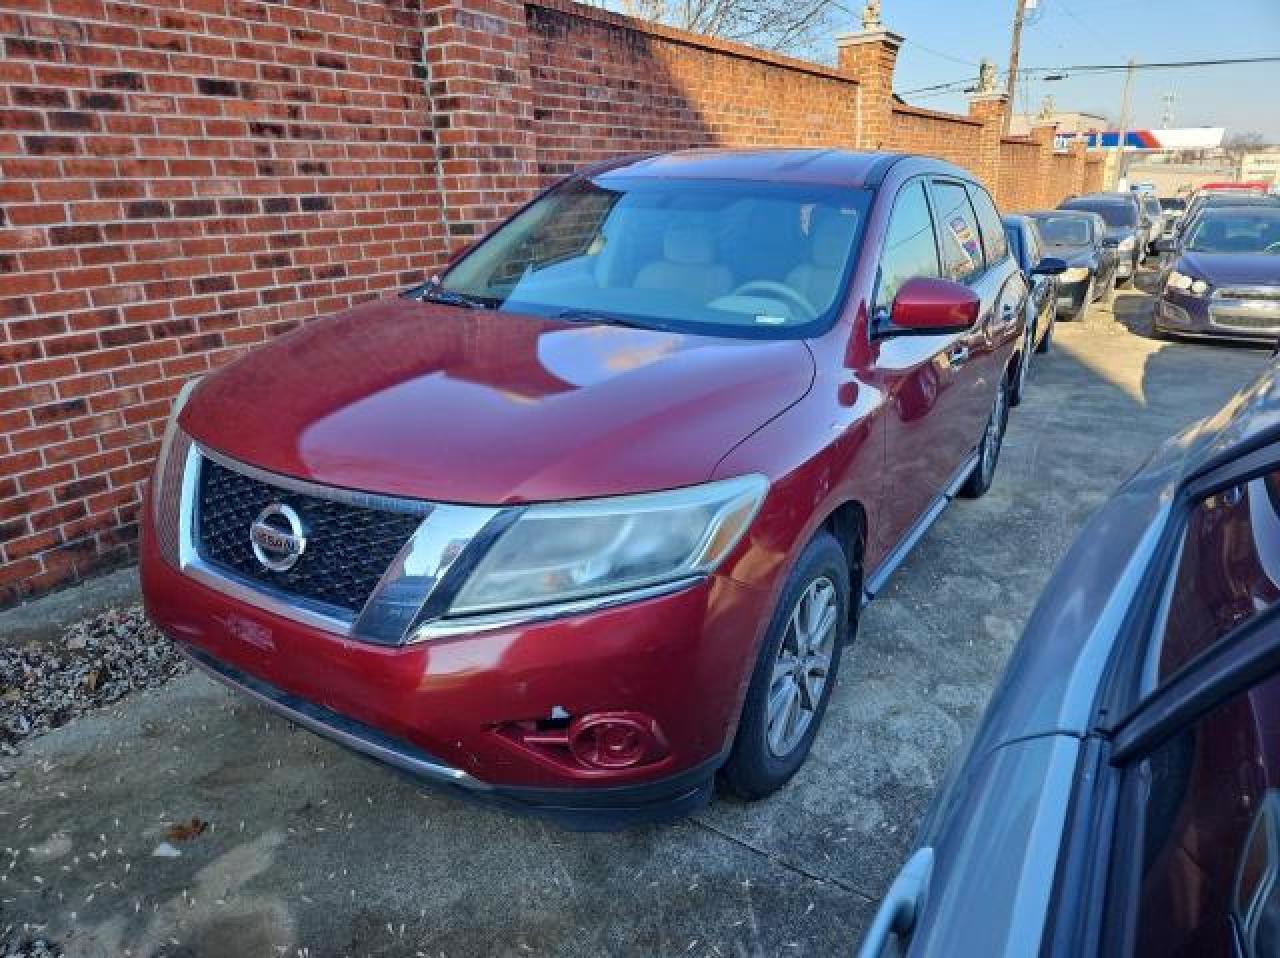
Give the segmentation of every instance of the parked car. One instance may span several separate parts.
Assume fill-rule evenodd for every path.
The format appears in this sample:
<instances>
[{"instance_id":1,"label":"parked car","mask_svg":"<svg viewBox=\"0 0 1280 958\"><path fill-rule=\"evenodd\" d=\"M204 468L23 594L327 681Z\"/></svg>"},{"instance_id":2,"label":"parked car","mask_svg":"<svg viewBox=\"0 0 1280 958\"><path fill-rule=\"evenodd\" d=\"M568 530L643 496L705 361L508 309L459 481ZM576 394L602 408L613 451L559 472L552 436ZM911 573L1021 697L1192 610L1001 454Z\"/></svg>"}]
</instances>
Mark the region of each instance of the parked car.
<instances>
[{"instance_id":1,"label":"parked car","mask_svg":"<svg viewBox=\"0 0 1280 958\"><path fill-rule=\"evenodd\" d=\"M1037 223L1046 254L1062 259L1068 268L1058 278L1058 313L1065 317L1082 317L1092 303L1110 294L1114 289L1117 279L1117 267L1120 257L1116 247L1106 244L1107 230L1106 222L1099 214L1082 210L1036 211L1028 215Z\"/></svg>"},{"instance_id":2,"label":"parked car","mask_svg":"<svg viewBox=\"0 0 1280 958\"><path fill-rule=\"evenodd\" d=\"M1146 251L1154 254L1154 242L1165 234L1166 222L1162 206L1153 192L1141 192L1137 194L1141 202L1143 211L1149 221L1148 236Z\"/></svg>"},{"instance_id":3,"label":"parked car","mask_svg":"<svg viewBox=\"0 0 1280 958\"><path fill-rule=\"evenodd\" d=\"M1186 212L1188 203L1185 197L1163 197L1158 200L1164 215L1164 226L1163 235L1167 236L1173 233L1176 229L1178 222Z\"/></svg>"},{"instance_id":4,"label":"parked car","mask_svg":"<svg viewBox=\"0 0 1280 958\"><path fill-rule=\"evenodd\" d=\"M1067 271L1067 264L1060 259L1044 254L1040 234L1035 221L1029 216L1015 214L1003 216L1004 227L1010 248L1030 291L1026 300L1025 337L1011 395L1011 405L1018 406L1023 399L1033 354L1049 352L1057 316L1059 297L1057 287L1058 277Z\"/></svg>"},{"instance_id":5,"label":"parked car","mask_svg":"<svg viewBox=\"0 0 1280 958\"><path fill-rule=\"evenodd\" d=\"M1280 334L1280 204L1273 208L1259 206L1207 208L1198 213L1194 223L1180 237L1164 239L1158 244L1161 251L1173 254L1162 279L1153 318L1154 331L1185 336L1229 338L1273 343Z\"/></svg>"},{"instance_id":6,"label":"parked car","mask_svg":"<svg viewBox=\"0 0 1280 958\"><path fill-rule=\"evenodd\" d=\"M1280 197L1235 190L1231 191L1202 192L1195 197L1189 205L1186 213L1179 222L1177 232L1180 233L1192 226L1197 216L1205 210L1232 207L1280 207Z\"/></svg>"},{"instance_id":7,"label":"parked car","mask_svg":"<svg viewBox=\"0 0 1280 958\"><path fill-rule=\"evenodd\" d=\"M953 767L925 817L915 849L890 889L864 939L860 956L1090 958L1113 955L1243 958L1275 956L1280 936L1280 552L1280 378L1274 367L1217 413L1171 440L1088 523L1045 587L963 760Z\"/></svg>"},{"instance_id":8,"label":"parked car","mask_svg":"<svg viewBox=\"0 0 1280 958\"><path fill-rule=\"evenodd\" d=\"M312 731L452 791L586 828L682 815L708 801L716 774L747 799L771 794L800 768L820 724L861 604L879 593L895 568L955 495L981 496L994 480L1029 294L988 193L964 169L923 157L823 150L699 151L614 160L574 175L543 193L421 287L304 326L185 389L167 431L144 512L140 566L149 615L203 669Z\"/></svg>"},{"instance_id":9,"label":"parked car","mask_svg":"<svg viewBox=\"0 0 1280 958\"><path fill-rule=\"evenodd\" d=\"M1149 226L1138 202L1131 194L1111 193L1095 193L1073 198L1059 204L1059 210L1080 210L1096 213L1102 217L1107 227L1103 245L1117 252L1117 282L1122 284L1132 281L1142 260L1146 245Z\"/></svg>"}]
</instances>

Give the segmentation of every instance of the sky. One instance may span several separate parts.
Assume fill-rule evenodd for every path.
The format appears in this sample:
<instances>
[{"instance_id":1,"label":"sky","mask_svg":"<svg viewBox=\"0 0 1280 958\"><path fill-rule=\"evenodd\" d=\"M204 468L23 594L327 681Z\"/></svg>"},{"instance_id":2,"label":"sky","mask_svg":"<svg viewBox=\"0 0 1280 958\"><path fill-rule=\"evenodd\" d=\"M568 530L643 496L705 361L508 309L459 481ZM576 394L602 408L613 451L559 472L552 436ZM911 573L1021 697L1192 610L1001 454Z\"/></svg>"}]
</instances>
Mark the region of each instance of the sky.
<instances>
[{"instance_id":1,"label":"sky","mask_svg":"<svg viewBox=\"0 0 1280 958\"><path fill-rule=\"evenodd\" d=\"M1280 55L1280 0L1039 0L1023 31L1021 66L1053 67L1083 64L1168 61ZM894 76L897 93L977 75L977 61L988 57L1003 71L1007 65L1015 0L882 0L885 27L906 37ZM1165 105L1162 96L1173 92L1173 126L1223 126L1231 134L1255 132L1280 145L1280 62L1276 63L1135 72L1132 93L1133 128L1158 128ZM1071 76L1058 82L1032 81L1019 91L1014 108L1023 113L1025 102L1034 113L1046 94L1053 94L1057 110L1087 112L1118 119L1125 74L1119 72L1097 76ZM962 93L931 97L921 94L904 96L908 103L961 113L967 104ZM849 18L857 29L862 0L841 0L853 15Z\"/></svg>"}]
</instances>

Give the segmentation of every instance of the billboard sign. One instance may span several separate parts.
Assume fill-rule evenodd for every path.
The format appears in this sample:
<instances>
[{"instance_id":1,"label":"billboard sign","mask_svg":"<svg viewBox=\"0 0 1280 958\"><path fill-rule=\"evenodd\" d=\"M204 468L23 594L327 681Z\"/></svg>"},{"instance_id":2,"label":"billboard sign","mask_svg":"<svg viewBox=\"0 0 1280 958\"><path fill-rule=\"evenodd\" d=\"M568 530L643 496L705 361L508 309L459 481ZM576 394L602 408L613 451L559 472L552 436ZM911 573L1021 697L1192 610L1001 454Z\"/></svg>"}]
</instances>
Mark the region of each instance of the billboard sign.
<instances>
[{"instance_id":1,"label":"billboard sign","mask_svg":"<svg viewBox=\"0 0 1280 958\"><path fill-rule=\"evenodd\" d=\"M1212 149L1220 146L1225 135L1225 128L1198 127L1192 128L1149 130L1133 129L1127 131L1125 143L1127 149L1155 151L1159 150ZM1094 131L1071 134L1058 134L1055 138L1056 148L1065 149L1074 139L1083 139L1089 148L1116 149L1119 143L1121 134L1118 130Z\"/></svg>"}]
</instances>

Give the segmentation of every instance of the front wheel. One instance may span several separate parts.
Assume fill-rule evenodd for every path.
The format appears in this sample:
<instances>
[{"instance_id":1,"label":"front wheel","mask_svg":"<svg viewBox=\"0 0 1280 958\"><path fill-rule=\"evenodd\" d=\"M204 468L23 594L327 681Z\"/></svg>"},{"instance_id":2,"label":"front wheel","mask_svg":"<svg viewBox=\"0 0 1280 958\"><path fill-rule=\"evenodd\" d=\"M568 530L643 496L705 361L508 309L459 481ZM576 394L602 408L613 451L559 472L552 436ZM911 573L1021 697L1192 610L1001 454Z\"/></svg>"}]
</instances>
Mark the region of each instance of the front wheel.
<instances>
[{"instance_id":1,"label":"front wheel","mask_svg":"<svg viewBox=\"0 0 1280 958\"><path fill-rule=\"evenodd\" d=\"M731 791L748 800L761 799L783 786L801 767L817 734L834 686L841 653L852 625L850 564L843 549L830 533L822 531L806 546L788 579L760 650L731 754L721 774Z\"/></svg>"},{"instance_id":2,"label":"front wheel","mask_svg":"<svg viewBox=\"0 0 1280 958\"><path fill-rule=\"evenodd\" d=\"M1050 351L1056 324L1056 306L1051 312L1047 328L1044 336L1036 347L1035 351L1040 354L1044 354Z\"/></svg>"},{"instance_id":3,"label":"front wheel","mask_svg":"<svg viewBox=\"0 0 1280 958\"><path fill-rule=\"evenodd\" d=\"M1000 384L993 405L991 413L980 443L978 461L969 477L959 491L960 495L966 498L979 498L988 491L993 481L1007 424L1009 405L1009 390L1006 377Z\"/></svg>"},{"instance_id":4,"label":"front wheel","mask_svg":"<svg viewBox=\"0 0 1280 958\"><path fill-rule=\"evenodd\" d=\"M1010 404L1015 407L1020 405L1025 395L1026 384L1028 379L1032 355L1036 350L1033 346L1036 336L1036 330L1034 324L1028 328L1015 375L1010 397Z\"/></svg>"}]
</instances>

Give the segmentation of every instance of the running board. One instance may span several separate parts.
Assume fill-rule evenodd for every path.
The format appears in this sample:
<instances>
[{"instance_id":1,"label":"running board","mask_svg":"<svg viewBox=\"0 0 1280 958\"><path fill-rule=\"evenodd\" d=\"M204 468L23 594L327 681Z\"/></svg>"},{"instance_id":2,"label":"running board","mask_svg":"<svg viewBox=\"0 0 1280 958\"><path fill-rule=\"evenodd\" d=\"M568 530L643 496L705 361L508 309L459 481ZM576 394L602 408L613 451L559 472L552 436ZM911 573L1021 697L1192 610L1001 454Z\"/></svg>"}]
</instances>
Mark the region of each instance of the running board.
<instances>
[{"instance_id":1,"label":"running board","mask_svg":"<svg viewBox=\"0 0 1280 958\"><path fill-rule=\"evenodd\" d=\"M860 606L865 608L883 589L889 580L920 540L953 500L978 463L978 452L969 455L961 467L939 496L935 498L923 515L917 520L875 571L865 579Z\"/></svg>"}]
</instances>

